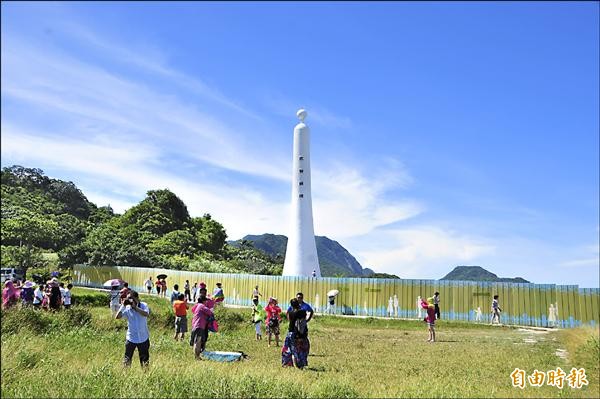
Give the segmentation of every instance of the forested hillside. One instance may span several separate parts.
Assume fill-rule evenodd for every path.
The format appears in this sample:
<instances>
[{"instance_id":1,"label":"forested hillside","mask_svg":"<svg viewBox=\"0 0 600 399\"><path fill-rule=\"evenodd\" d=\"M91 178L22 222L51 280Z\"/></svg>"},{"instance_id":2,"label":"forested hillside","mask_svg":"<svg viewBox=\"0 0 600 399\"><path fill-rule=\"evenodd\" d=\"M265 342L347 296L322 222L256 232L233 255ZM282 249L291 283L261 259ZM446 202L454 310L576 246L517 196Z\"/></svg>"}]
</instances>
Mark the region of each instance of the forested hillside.
<instances>
[{"instance_id":1,"label":"forested hillside","mask_svg":"<svg viewBox=\"0 0 600 399\"><path fill-rule=\"evenodd\" d=\"M156 267L215 272L274 274L281 274L283 261L248 246L236 248L226 244L227 235L223 226L208 213L201 217L191 217L184 203L173 193L168 190L150 190L144 199L121 215L115 214L110 207L99 207L87 200L84 194L72 183L46 177L41 169L12 166L1 170L1 221L2 267L46 268L50 254L58 258L57 267L66 268L78 263L89 263L95 265L120 265Z\"/></svg>"}]
</instances>

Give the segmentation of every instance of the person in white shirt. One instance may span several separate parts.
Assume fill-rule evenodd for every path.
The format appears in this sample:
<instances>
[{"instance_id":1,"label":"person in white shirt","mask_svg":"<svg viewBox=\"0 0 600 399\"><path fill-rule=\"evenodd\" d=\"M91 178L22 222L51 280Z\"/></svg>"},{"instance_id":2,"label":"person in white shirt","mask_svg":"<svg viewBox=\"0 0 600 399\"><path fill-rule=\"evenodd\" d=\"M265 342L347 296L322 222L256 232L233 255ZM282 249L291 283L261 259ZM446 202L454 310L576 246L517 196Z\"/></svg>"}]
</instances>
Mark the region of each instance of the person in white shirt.
<instances>
[{"instance_id":1,"label":"person in white shirt","mask_svg":"<svg viewBox=\"0 0 600 399\"><path fill-rule=\"evenodd\" d=\"M138 292L131 290L117 312L116 319L126 318L128 323L128 327L126 335L125 352L123 363L126 367L130 366L135 349L137 348L141 365L145 368L149 363L149 349L150 345L147 321L150 311L149 306L145 303L140 301Z\"/></svg>"},{"instance_id":2,"label":"person in white shirt","mask_svg":"<svg viewBox=\"0 0 600 399\"><path fill-rule=\"evenodd\" d=\"M111 286L110 297L110 307L112 316L114 317L117 313L120 307L120 293L119 286L113 286L112 288Z\"/></svg>"},{"instance_id":3,"label":"person in white shirt","mask_svg":"<svg viewBox=\"0 0 600 399\"><path fill-rule=\"evenodd\" d=\"M41 284L35 289L34 293L33 306L36 308L41 308L41 307L44 297L45 284Z\"/></svg>"},{"instance_id":4,"label":"person in white shirt","mask_svg":"<svg viewBox=\"0 0 600 399\"><path fill-rule=\"evenodd\" d=\"M151 275L147 280L144 281L144 286L147 288L148 294L151 294L152 289L154 284L153 283Z\"/></svg>"},{"instance_id":5,"label":"person in white shirt","mask_svg":"<svg viewBox=\"0 0 600 399\"><path fill-rule=\"evenodd\" d=\"M71 301L72 297L71 294L71 290L73 287L74 286L70 283L69 283L64 291L63 296L63 304L65 309L70 309L71 305Z\"/></svg>"}]
</instances>

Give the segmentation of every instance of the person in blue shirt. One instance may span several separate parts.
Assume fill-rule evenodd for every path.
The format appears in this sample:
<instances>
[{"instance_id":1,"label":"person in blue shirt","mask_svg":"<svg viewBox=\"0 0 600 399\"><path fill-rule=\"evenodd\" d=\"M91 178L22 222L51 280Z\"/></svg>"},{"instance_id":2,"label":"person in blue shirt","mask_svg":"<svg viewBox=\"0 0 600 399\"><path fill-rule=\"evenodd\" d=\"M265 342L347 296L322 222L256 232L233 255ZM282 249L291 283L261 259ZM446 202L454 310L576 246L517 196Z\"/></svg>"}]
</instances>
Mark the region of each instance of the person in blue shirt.
<instances>
[{"instance_id":1,"label":"person in blue shirt","mask_svg":"<svg viewBox=\"0 0 600 399\"><path fill-rule=\"evenodd\" d=\"M298 292L296 296L296 298L298 301L300 305L300 309L306 311L307 315L307 322L309 322L312 318L314 314L314 312L311 306L307 303L303 301L304 296L302 292ZM289 306L287 312L288 314L293 310L292 306Z\"/></svg>"},{"instance_id":2,"label":"person in blue shirt","mask_svg":"<svg viewBox=\"0 0 600 399\"><path fill-rule=\"evenodd\" d=\"M126 367L130 366L135 348L137 347L141 366L146 368L149 363L149 349L150 345L149 336L149 332L147 322L150 310L147 304L140 301L138 293L131 289L115 317L117 319L126 318L128 322L128 327L126 335L125 352L123 363Z\"/></svg>"}]
</instances>

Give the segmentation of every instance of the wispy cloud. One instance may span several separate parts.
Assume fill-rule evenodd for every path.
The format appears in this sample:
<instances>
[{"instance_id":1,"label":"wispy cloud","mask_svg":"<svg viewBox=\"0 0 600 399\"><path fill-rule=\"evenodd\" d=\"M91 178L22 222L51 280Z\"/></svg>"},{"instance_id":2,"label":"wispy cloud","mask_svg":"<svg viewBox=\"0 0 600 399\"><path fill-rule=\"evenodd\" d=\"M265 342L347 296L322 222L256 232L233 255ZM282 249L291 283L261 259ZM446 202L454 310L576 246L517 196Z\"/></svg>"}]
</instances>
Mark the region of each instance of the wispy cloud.
<instances>
[{"instance_id":1,"label":"wispy cloud","mask_svg":"<svg viewBox=\"0 0 600 399\"><path fill-rule=\"evenodd\" d=\"M161 146L168 142L170 151L177 152L215 166L246 174L284 180L289 179L288 173L282 173L288 162L282 151L274 151L258 146L250 153L247 149L254 139L249 132L239 132L224 122L202 111L202 104L193 106L176 97L158 92L146 85L126 79L114 73L79 61L68 56L59 56L21 43L3 45L3 78L2 95L7 98L29 103L33 107L59 111L63 123L70 122L71 126L61 134L72 132L74 127L81 128L84 120L100 126L103 131L111 132L111 136L153 143ZM77 134L96 134L96 132L78 131Z\"/></svg>"},{"instance_id":2,"label":"wispy cloud","mask_svg":"<svg viewBox=\"0 0 600 399\"><path fill-rule=\"evenodd\" d=\"M307 121L323 127L338 129L346 129L351 128L353 124L351 118L347 116L341 115L328 109L324 106L312 100L306 100L297 99L293 100L291 97L278 92L272 91L262 95L261 102L272 114L282 116L288 117L296 112L298 108L302 107L308 110L308 117Z\"/></svg>"}]
</instances>

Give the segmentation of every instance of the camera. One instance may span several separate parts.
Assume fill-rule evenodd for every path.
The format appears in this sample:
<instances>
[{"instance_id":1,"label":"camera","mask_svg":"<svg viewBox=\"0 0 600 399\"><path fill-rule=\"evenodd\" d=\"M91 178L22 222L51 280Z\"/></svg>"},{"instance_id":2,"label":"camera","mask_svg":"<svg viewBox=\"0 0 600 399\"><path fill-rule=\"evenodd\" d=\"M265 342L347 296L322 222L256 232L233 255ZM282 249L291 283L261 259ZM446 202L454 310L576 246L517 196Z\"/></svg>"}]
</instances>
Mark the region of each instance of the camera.
<instances>
[{"instance_id":1,"label":"camera","mask_svg":"<svg viewBox=\"0 0 600 399\"><path fill-rule=\"evenodd\" d=\"M133 305L133 301L130 299L128 298L123 301L123 305L127 306L128 305Z\"/></svg>"}]
</instances>

